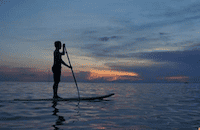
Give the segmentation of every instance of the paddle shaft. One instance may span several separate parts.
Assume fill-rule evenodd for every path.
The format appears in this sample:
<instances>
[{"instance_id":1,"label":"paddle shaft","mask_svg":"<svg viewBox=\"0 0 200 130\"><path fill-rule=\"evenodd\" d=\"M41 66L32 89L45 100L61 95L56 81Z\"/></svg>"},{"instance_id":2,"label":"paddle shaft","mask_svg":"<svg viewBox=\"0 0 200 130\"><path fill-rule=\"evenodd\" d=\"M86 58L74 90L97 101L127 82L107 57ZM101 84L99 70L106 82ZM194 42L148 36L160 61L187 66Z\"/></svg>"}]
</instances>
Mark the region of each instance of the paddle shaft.
<instances>
[{"instance_id":1,"label":"paddle shaft","mask_svg":"<svg viewBox=\"0 0 200 130\"><path fill-rule=\"evenodd\" d=\"M77 88L78 93L78 97L80 101L80 96L78 87L74 73L72 68L71 67L72 74ZM67 49L65 48L66 53L69 63L70 67L71 65L70 61L67 51Z\"/></svg>"}]
</instances>

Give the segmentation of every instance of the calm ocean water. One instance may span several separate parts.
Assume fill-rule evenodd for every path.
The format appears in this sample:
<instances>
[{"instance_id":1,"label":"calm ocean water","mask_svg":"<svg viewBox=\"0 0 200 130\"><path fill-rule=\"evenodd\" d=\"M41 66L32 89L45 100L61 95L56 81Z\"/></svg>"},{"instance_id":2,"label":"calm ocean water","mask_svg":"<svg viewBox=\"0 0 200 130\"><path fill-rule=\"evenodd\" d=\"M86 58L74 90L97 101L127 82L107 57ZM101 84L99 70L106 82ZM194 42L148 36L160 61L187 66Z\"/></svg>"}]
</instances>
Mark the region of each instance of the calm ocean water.
<instances>
[{"instance_id":1,"label":"calm ocean water","mask_svg":"<svg viewBox=\"0 0 200 130\"><path fill-rule=\"evenodd\" d=\"M53 83L45 82L0 82L0 129L10 130L23 129L33 130L37 129L48 130L82 129L88 130L89 129L114 129L155 130L163 130L167 129L178 130L197 130L200 125L200 84L181 84L177 83L173 84L151 83L105 83L78 83L81 96L91 96L102 95L110 93L115 93L115 95L104 100L100 101L80 101L82 102L74 101L62 101L57 103L49 101L13 101L13 99L27 99L52 98L52 87ZM60 83L58 92L59 96L67 98L68 97L77 97L77 91L74 83Z\"/></svg>"}]
</instances>

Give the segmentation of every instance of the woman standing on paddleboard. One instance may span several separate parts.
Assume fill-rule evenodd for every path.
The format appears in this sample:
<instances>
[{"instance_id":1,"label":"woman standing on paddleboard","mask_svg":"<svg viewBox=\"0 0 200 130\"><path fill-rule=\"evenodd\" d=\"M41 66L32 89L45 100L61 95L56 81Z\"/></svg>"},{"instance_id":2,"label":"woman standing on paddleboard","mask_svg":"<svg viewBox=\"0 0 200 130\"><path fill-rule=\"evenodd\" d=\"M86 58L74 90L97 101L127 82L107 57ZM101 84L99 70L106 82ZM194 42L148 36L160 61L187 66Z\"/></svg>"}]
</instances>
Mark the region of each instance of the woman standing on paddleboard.
<instances>
[{"instance_id":1,"label":"woman standing on paddleboard","mask_svg":"<svg viewBox=\"0 0 200 130\"><path fill-rule=\"evenodd\" d=\"M53 90L54 95L53 98L60 98L57 94L58 89L58 85L60 81L61 71L61 64L62 64L72 69L72 66L67 65L62 59L62 57L61 59L62 55L65 55L65 50L64 52L65 44L63 44L63 51L61 54L59 51L61 48L61 43L60 41L56 41L54 44L55 48L56 48L54 52L54 63L52 68L54 81Z\"/></svg>"}]
</instances>

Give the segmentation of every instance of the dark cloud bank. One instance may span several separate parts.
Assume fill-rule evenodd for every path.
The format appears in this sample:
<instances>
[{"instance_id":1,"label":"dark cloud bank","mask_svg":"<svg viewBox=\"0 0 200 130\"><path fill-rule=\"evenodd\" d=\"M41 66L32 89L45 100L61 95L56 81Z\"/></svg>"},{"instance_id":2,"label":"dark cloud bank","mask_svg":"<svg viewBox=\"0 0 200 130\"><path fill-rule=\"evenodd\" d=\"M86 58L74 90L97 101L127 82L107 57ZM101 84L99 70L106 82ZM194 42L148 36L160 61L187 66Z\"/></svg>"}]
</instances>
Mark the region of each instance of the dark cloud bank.
<instances>
[{"instance_id":1,"label":"dark cloud bank","mask_svg":"<svg viewBox=\"0 0 200 130\"><path fill-rule=\"evenodd\" d=\"M174 51L162 52L130 53L127 55L123 54L113 55L113 57L127 58L134 57L141 60L150 60L156 62L162 62L167 64L155 64L147 66L135 66L127 65L124 63L111 63L108 61L105 65L110 67L112 71L113 70L129 72L134 72L138 73L140 77L135 77L127 78L120 80L112 81L108 81L105 77L101 77L96 79L90 79L90 72L83 72L83 71L75 73L78 82L183 82L183 80L171 80L171 81L164 79L167 77L180 76L185 77L183 76L190 78L186 81L190 82L199 83L200 81L200 73L199 75L200 67L200 49L195 50ZM48 82L53 81L53 77L52 72L46 72L38 71L32 68L11 68L4 66L0 66L0 81L21 81L25 82L34 81L43 81ZM62 76L61 81L64 82L74 82L71 72L62 72ZM70 76L63 76L68 75ZM97 55L97 53L94 54Z\"/></svg>"}]
</instances>

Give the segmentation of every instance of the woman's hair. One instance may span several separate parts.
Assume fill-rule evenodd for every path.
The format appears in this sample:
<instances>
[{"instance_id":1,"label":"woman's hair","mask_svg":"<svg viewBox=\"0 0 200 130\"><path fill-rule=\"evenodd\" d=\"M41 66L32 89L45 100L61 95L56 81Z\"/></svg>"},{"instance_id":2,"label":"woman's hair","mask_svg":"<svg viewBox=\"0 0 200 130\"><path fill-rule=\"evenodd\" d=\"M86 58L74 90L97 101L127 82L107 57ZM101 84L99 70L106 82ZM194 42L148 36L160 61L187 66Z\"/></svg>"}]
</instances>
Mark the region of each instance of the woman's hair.
<instances>
[{"instance_id":1,"label":"woman's hair","mask_svg":"<svg viewBox=\"0 0 200 130\"><path fill-rule=\"evenodd\" d=\"M61 41L55 41L54 45L55 47L59 47L59 44L61 47Z\"/></svg>"}]
</instances>

